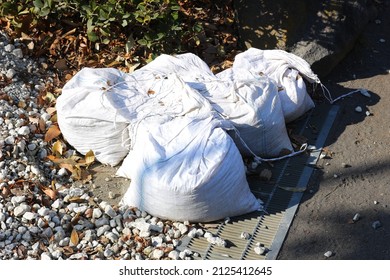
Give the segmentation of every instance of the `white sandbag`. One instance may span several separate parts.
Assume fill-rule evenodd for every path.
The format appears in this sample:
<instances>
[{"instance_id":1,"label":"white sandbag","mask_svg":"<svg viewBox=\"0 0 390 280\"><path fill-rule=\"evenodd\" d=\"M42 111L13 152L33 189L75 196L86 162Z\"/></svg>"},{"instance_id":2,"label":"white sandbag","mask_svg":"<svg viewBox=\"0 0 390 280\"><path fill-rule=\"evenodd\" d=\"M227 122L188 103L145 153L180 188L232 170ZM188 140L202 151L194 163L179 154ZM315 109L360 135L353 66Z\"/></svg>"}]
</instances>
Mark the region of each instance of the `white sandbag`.
<instances>
[{"instance_id":1,"label":"white sandbag","mask_svg":"<svg viewBox=\"0 0 390 280\"><path fill-rule=\"evenodd\" d=\"M294 69L288 69L285 73L281 82L282 88L279 92L279 94L286 123L288 123L298 118L311 109L315 107L314 102L308 94L306 89L306 85L302 77L300 76L298 71Z\"/></svg>"},{"instance_id":2,"label":"white sandbag","mask_svg":"<svg viewBox=\"0 0 390 280\"><path fill-rule=\"evenodd\" d=\"M138 80L143 77L156 77L160 79L174 72L191 87L196 90L209 101L215 111L224 119L232 123L237 130L239 135L231 134L241 153L245 156L253 156L252 152L262 157L274 157L279 155L281 151L293 150L286 131L283 113L276 87L267 77L262 77L245 69L225 71L215 76L205 62L195 55L188 53L176 56L162 55L134 73Z\"/></svg>"},{"instance_id":3,"label":"white sandbag","mask_svg":"<svg viewBox=\"0 0 390 280\"><path fill-rule=\"evenodd\" d=\"M220 73L216 76L226 83L230 83L229 89L222 94L220 93L213 94L212 101L223 110L222 114L227 116L228 120L237 128L239 135L232 135L233 138L241 153L249 157L252 152L261 157L275 157L287 151L293 150L286 128L281 104L276 85L269 79L265 76L256 75L244 69L231 68ZM243 144L241 138L250 149L251 153Z\"/></svg>"},{"instance_id":4,"label":"white sandbag","mask_svg":"<svg viewBox=\"0 0 390 280\"><path fill-rule=\"evenodd\" d=\"M254 73L262 73L274 80L280 89L280 95L282 103L282 107L286 122L289 122L299 117L306 112L315 106L310 96L308 95L304 81L301 76L302 76L310 83L320 83L318 76L312 72L309 64L301 58L291 53L281 50L263 50L251 48L246 51L236 56L233 64L233 68L242 69L246 69Z\"/></svg>"},{"instance_id":5,"label":"white sandbag","mask_svg":"<svg viewBox=\"0 0 390 280\"><path fill-rule=\"evenodd\" d=\"M113 104L111 100L112 95L119 91L124 91L128 88L124 82L124 76L122 72L118 70L110 68L106 69L99 69L85 68L80 71L69 81L65 85L56 103L58 122L61 131L65 139L78 151L83 154L91 150L95 153L96 158L102 163L114 166L118 164L128 153L129 147L128 120L120 116L117 112L118 104Z\"/></svg>"},{"instance_id":6,"label":"white sandbag","mask_svg":"<svg viewBox=\"0 0 390 280\"><path fill-rule=\"evenodd\" d=\"M155 216L165 219L196 222L207 222L247 213L259 209L259 203L249 189L241 156L232 140L221 127L221 123L212 117L205 119L184 117L175 118L162 124L158 119L144 121L139 124L136 142L133 148L125 159L117 173L131 178L130 186L120 204L134 206Z\"/></svg>"}]
</instances>

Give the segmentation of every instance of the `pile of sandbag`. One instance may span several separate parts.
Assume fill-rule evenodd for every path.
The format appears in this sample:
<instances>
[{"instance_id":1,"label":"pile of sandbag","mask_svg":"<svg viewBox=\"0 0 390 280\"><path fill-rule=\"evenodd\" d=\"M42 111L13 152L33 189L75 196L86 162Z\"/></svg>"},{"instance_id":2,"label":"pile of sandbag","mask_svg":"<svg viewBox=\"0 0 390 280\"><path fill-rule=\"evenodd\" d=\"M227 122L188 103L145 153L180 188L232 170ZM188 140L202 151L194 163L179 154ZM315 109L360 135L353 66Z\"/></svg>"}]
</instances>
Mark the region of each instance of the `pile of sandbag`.
<instances>
[{"instance_id":1,"label":"pile of sandbag","mask_svg":"<svg viewBox=\"0 0 390 280\"><path fill-rule=\"evenodd\" d=\"M131 179L130 187L120 203L139 208L164 219L200 222L205 222L243 214L260 209L260 203L250 191L246 178L243 156L275 157L287 150L293 151L286 129L285 123L293 120L312 108L314 104L307 93L303 79L312 83L320 82L306 62L294 55L281 51L251 49L236 56L233 67L214 76L207 64L194 54L184 54L176 56L162 55L144 67L129 74L113 69L98 69L84 68L65 85L56 105L59 126L65 139L83 155L92 149L100 162L114 166L122 162L117 175Z\"/></svg>"}]
</instances>

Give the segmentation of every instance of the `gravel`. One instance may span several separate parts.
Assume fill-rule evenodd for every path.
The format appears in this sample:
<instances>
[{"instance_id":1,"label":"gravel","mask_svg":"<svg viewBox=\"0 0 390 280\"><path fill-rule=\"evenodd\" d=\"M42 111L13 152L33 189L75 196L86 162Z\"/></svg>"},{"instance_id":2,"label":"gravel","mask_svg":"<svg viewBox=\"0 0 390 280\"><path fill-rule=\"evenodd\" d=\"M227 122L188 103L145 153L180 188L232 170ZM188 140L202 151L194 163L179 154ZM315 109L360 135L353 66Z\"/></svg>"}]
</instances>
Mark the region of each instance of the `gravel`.
<instances>
[{"instance_id":1,"label":"gravel","mask_svg":"<svg viewBox=\"0 0 390 280\"><path fill-rule=\"evenodd\" d=\"M32 59L22 52L27 47L22 39L11 40L0 30L0 229L0 260L11 259L44 259L48 260L67 259L131 259L135 260L148 259L191 259L200 254L187 250L179 251L182 237L205 238L214 245L226 247L226 241L209 233L199 225L186 222L163 221L135 208L112 205L94 196L88 183L73 181L66 170L58 167L46 157L51 154L51 144L44 141L44 133L52 124L52 113L38 101L39 94L55 83L56 74L46 70L44 59ZM43 187L57 189L56 197L50 197L43 192Z\"/></svg>"}]
</instances>

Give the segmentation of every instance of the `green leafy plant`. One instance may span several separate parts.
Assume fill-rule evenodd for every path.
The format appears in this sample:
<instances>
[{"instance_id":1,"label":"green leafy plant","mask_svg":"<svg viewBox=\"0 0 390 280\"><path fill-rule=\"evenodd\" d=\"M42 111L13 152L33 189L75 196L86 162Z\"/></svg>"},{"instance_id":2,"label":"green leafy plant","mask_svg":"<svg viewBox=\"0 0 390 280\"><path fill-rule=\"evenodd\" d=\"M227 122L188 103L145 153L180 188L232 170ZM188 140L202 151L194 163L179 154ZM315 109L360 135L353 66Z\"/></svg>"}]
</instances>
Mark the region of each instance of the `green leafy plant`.
<instances>
[{"instance_id":1,"label":"green leafy plant","mask_svg":"<svg viewBox=\"0 0 390 280\"><path fill-rule=\"evenodd\" d=\"M201 32L201 24L189 29L183 28L184 17L180 10L180 6L177 0L110 0L106 1L96 0L87 1L79 0L29 0L25 1L13 0L0 1L0 16L9 18L14 28L25 29L44 21L52 22L71 21L81 23L90 42L106 45L123 33L127 38L132 37L133 43L132 48L137 48L138 52L155 53L179 51L183 48L183 42L176 40L180 38L194 39L195 33Z\"/></svg>"}]
</instances>

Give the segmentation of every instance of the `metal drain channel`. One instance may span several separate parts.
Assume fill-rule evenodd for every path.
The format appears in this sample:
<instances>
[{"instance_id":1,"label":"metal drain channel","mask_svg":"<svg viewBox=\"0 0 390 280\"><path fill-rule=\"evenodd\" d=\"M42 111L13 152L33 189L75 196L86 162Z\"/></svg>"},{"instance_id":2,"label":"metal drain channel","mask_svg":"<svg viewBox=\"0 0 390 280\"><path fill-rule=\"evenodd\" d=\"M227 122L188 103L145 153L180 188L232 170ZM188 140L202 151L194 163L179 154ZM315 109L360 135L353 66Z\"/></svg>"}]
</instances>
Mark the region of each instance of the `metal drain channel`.
<instances>
[{"instance_id":1,"label":"metal drain channel","mask_svg":"<svg viewBox=\"0 0 390 280\"><path fill-rule=\"evenodd\" d=\"M264 202L264 212L253 212L245 215L234 217L227 223L220 222L218 227L208 231L226 240L228 244L227 248L209 244L205 238L191 238L183 239L180 249L184 250L186 248L201 255L198 259L213 260L225 260L229 259L244 260L276 259L304 192L293 192L288 189L298 187L302 189L306 188L316 163L319 157L324 144L339 110L339 106L333 105L330 109L319 107L317 113L319 117L313 117L313 113L298 124L297 134L307 137L310 144L314 142L310 147L311 153L276 162L272 168L273 177L277 178L273 183L266 183L257 177L248 177L248 182L253 193ZM265 256L256 254L254 248L258 242L270 250ZM251 239L245 240L240 238L242 231L251 234ZM313 135L309 129L313 127L321 127L319 134ZM328 117L323 118L324 114Z\"/></svg>"}]
</instances>

